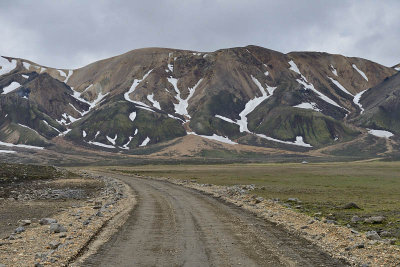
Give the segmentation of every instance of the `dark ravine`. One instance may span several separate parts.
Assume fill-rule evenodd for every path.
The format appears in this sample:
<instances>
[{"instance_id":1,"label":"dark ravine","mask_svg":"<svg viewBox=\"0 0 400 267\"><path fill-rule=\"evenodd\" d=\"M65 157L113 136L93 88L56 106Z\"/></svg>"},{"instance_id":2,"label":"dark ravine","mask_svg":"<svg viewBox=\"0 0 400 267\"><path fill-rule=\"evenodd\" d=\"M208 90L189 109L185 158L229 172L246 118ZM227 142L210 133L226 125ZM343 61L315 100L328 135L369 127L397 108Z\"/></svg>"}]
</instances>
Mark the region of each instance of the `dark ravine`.
<instances>
[{"instance_id":1,"label":"dark ravine","mask_svg":"<svg viewBox=\"0 0 400 267\"><path fill-rule=\"evenodd\" d=\"M196 191L161 181L116 175L135 189L138 199L138 203L126 223L112 239L100 248L98 252L84 262L83 266L108 266L112 265L125 266L131 265L146 266L293 266L345 266L346 263L333 259L303 239L288 233L282 229L259 218L255 217L235 206L223 203L211 197Z\"/></svg>"}]
</instances>

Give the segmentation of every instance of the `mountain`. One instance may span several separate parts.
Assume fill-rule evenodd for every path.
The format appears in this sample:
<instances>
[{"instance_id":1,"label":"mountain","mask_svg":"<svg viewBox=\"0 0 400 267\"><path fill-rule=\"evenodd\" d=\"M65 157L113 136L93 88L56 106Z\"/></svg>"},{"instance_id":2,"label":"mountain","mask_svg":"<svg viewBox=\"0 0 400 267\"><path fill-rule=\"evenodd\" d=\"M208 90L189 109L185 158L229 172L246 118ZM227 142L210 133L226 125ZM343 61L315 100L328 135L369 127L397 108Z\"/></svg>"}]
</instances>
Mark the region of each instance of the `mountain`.
<instances>
[{"instance_id":1,"label":"mountain","mask_svg":"<svg viewBox=\"0 0 400 267\"><path fill-rule=\"evenodd\" d=\"M398 73L388 78L387 78L381 83L376 86L365 91L362 95L360 102L364 110L360 117L358 119L360 126L369 128L386 130L396 134L400 134L400 73Z\"/></svg>"},{"instance_id":2,"label":"mountain","mask_svg":"<svg viewBox=\"0 0 400 267\"><path fill-rule=\"evenodd\" d=\"M398 134L397 118L391 118L389 113L398 108L398 94L391 86L397 83L397 71L365 59L317 52L293 52L286 54L256 46L249 46L217 50L208 53L164 48L148 48L135 50L73 70L50 68L24 59L7 57L0 57L0 142L51 147L62 139L80 147L117 151L132 151L155 144L169 144L171 140L188 135L195 135L206 140L235 144L270 147L291 150L317 149L356 139L366 131L366 127L391 130ZM382 113L378 106L388 108Z\"/></svg>"}]
</instances>

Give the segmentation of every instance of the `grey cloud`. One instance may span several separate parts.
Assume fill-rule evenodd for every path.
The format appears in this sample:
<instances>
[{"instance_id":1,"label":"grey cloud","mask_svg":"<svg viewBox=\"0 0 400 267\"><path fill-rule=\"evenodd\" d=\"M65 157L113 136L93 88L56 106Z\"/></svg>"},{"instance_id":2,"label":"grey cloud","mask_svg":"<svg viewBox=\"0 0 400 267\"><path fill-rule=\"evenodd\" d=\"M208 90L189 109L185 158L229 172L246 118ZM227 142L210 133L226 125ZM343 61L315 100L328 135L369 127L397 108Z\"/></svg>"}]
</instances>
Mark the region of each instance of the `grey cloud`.
<instances>
[{"instance_id":1,"label":"grey cloud","mask_svg":"<svg viewBox=\"0 0 400 267\"><path fill-rule=\"evenodd\" d=\"M79 67L100 59L123 53L136 48L157 46L206 51L212 51L216 49L253 44L284 52L304 50L315 50L367 58L385 65L391 66L400 62L400 51L397 47L400 40L400 30L398 16L400 2L395 0L389 1L274 1L250 0L246 1L232 0L207 0L111 1L66 0L56 1L49 0L37 1L5 0L0 2L0 54L27 58L44 65L71 68Z\"/></svg>"}]
</instances>

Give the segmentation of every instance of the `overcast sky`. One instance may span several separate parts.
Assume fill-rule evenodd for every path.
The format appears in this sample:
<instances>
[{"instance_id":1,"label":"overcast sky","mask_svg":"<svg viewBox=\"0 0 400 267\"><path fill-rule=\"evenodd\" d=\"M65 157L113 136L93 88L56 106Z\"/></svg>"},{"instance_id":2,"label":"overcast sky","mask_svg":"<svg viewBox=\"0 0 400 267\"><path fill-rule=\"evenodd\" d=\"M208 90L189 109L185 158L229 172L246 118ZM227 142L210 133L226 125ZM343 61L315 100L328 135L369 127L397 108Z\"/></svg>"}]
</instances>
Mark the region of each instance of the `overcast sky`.
<instances>
[{"instance_id":1,"label":"overcast sky","mask_svg":"<svg viewBox=\"0 0 400 267\"><path fill-rule=\"evenodd\" d=\"M169 0L159 1L143 0L139 1L97 0L88 1L84 0L0 0L0 54L29 59L43 65L62 68L77 68L97 60L117 55L133 49L145 47L166 47L205 51L212 51L223 48L254 44L283 52L298 51L322 51L366 58L388 66L400 63L400 0L374 1L333 1L295 0L291 1L277 0Z\"/></svg>"}]
</instances>

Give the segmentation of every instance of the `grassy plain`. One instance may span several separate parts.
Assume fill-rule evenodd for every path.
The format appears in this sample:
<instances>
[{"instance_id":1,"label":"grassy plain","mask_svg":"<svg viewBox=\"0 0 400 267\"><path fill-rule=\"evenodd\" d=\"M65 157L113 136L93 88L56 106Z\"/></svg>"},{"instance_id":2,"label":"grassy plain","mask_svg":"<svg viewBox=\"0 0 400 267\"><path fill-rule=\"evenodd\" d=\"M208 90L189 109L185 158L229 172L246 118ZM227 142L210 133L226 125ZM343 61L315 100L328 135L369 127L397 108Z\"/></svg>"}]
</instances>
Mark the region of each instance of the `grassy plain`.
<instances>
[{"instance_id":1,"label":"grassy plain","mask_svg":"<svg viewBox=\"0 0 400 267\"><path fill-rule=\"evenodd\" d=\"M329 216L334 218L341 224L350 224L360 230L383 229L391 231L395 237L400 237L400 162L365 161L361 162L314 163L304 164L293 163L243 164L207 165L150 165L130 167L111 167L110 169L118 170L127 173L156 177L169 177L177 179L193 180L199 183L207 183L219 185L254 184L258 187L252 193L269 199L278 198L286 204L288 198L299 198L302 202L299 211L313 215L318 212L322 212L322 216ZM364 217L379 215L383 215L388 219L382 224L350 223L353 215ZM356 203L362 209L344 209L340 206L350 202Z\"/></svg>"}]
</instances>

